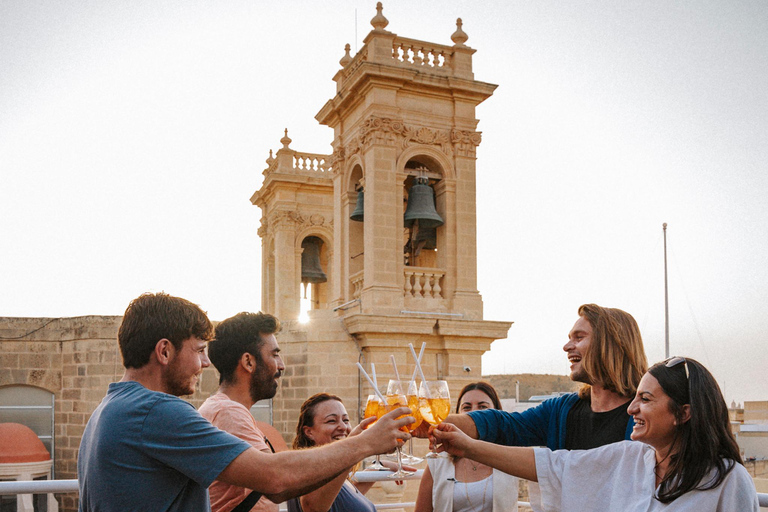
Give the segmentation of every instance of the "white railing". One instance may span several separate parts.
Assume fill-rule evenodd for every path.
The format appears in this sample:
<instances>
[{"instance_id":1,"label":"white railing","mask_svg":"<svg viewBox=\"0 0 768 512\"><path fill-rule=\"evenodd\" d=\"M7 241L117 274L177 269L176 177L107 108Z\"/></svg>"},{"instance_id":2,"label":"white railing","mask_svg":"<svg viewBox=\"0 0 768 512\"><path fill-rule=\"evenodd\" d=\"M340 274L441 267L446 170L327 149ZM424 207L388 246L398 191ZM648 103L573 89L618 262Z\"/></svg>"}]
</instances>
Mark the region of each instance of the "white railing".
<instances>
[{"instance_id":1,"label":"white railing","mask_svg":"<svg viewBox=\"0 0 768 512\"><path fill-rule=\"evenodd\" d=\"M51 480L49 481L8 481L0 482L0 495L35 494L62 493L75 493L79 491L77 480ZM361 482L390 481L391 471L360 471L355 473L355 478ZM414 507L414 502L392 503L376 505L379 510ZM759 504L761 508L768 507L768 493L758 493ZM423 470L419 470L416 474L402 479L406 480L416 480L421 478ZM517 502L521 506L531 506L526 502Z\"/></svg>"}]
</instances>

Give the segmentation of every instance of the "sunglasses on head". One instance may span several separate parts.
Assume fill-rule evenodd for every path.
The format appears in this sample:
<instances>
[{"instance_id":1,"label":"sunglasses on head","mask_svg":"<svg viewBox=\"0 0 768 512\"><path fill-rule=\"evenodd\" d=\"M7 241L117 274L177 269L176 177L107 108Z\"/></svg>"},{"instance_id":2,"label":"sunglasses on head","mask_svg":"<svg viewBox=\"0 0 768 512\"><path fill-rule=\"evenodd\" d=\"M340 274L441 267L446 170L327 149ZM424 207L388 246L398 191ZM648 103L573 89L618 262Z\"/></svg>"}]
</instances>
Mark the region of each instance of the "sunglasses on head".
<instances>
[{"instance_id":1,"label":"sunglasses on head","mask_svg":"<svg viewBox=\"0 0 768 512\"><path fill-rule=\"evenodd\" d=\"M665 367L671 368L683 362L687 381L689 378L689 370L687 364L687 360L683 357L672 357L666 361Z\"/></svg>"}]
</instances>

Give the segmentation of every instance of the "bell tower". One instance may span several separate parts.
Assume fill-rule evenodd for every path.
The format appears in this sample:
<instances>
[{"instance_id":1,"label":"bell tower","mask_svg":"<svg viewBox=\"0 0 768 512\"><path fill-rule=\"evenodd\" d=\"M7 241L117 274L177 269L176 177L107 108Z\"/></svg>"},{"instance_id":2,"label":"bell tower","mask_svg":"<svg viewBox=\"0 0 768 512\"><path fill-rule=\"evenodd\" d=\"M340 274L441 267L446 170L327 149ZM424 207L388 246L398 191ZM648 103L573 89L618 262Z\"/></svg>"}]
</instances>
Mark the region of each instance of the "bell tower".
<instances>
[{"instance_id":1,"label":"bell tower","mask_svg":"<svg viewBox=\"0 0 768 512\"><path fill-rule=\"evenodd\" d=\"M287 132L275 157L270 154L263 184L251 200L262 209L262 310L275 314L286 324L279 341L288 359L284 389L292 398L276 396L276 427L283 407L292 421L302 400L319 391L331 391L343 397L351 413L369 391L356 370L355 362L375 363L388 378L390 353L403 368L414 368L406 345L427 342L423 364L429 378L447 379L454 394L466 383L480 378L480 358L494 340L506 337L510 322L483 321L482 299L477 287L476 200L476 151L481 141L475 110L498 86L475 80L472 68L473 49L466 45L468 37L459 18L449 46L403 37L388 31L380 2L360 52L351 57L349 44L335 75L336 93L314 117L322 124L333 129L332 155L315 155L291 150ZM312 305L308 323L298 323L301 282L310 282ZM326 277L324 282L309 281L318 272ZM295 425L284 425L281 432L289 432Z\"/></svg>"}]
</instances>

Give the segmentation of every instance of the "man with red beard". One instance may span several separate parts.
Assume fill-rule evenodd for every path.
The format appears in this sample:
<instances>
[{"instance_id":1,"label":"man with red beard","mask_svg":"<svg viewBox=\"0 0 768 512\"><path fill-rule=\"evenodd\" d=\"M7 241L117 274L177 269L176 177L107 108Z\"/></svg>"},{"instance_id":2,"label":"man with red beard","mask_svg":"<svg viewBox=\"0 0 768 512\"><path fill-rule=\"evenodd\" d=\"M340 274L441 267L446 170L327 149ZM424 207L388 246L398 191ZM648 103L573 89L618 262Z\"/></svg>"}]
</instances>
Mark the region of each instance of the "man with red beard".
<instances>
[{"instance_id":1,"label":"man with red beard","mask_svg":"<svg viewBox=\"0 0 768 512\"><path fill-rule=\"evenodd\" d=\"M390 452L411 436L398 430L414 421L407 407L401 407L384 415L373 425L358 435L316 448L265 454L244 441L211 425L192 405L178 397L193 393L201 371L210 364L206 351L207 342L213 338L213 325L200 307L182 298L160 293L143 295L132 301L126 310L118 331L118 342L125 370L122 380L110 384L107 394L90 418L83 434L78 455L79 511L122 512L138 511L167 512L210 511L208 488L215 479L261 492L274 502L281 502L317 489L368 456ZM273 378L280 373L276 366L272 371Z\"/></svg>"},{"instance_id":2,"label":"man with red beard","mask_svg":"<svg viewBox=\"0 0 768 512\"><path fill-rule=\"evenodd\" d=\"M244 440L260 451L268 453L273 452L250 412L250 408L257 402L275 397L280 377L285 368L275 335L281 327L277 318L269 314L243 312L221 322L215 328L215 339L208 344L208 356L220 375L218 391L206 400L198 411L215 426ZM250 489L233 485L217 480L209 488L212 512L230 512L250 494ZM262 496L249 510L261 512L278 512L278 505Z\"/></svg>"},{"instance_id":3,"label":"man with red beard","mask_svg":"<svg viewBox=\"0 0 768 512\"><path fill-rule=\"evenodd\" d=\"M589 449L624 440L629 440L634 423L627 409L648 366L639 329L633 317L621 309L601 307L595 304L583 304L578 310L579 317L568 335L568 341L563 348L570 363L570 379L584 384L578 393L570 393L546 400L539 406L517 414L498 410L474 411L468 414L450 415L445 421L456 425L471 437L507 446L546 446L552 450L567 449Z\"/></svg>"}]
</instances>

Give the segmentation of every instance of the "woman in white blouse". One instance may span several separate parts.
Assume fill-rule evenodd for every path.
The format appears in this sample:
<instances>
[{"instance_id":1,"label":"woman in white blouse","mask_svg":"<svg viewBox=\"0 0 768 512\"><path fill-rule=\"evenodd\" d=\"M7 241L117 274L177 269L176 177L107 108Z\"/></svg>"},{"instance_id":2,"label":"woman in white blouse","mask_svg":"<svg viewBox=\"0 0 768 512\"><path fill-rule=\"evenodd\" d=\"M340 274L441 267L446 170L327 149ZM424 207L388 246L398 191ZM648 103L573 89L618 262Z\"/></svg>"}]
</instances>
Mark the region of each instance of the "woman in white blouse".
<instances>
[{"instance_id":1,"label":"woman in white blouse","mask_svg":"<svg viewBox=\"0 0 768 512\"><path fill-rule=\"evenodd\" d=\"M428 465L421 479L414 512L517 512L518 482L517 478L473 460L462 457L427 458ZM502 409L496 390L489 384L482 381L466 385L460 392L456 409L456 413L467 413L475 410Z\"/></svg>"},{"instance_id":2,"label":"woman in white blouse","mask_svg":"<svg viewBox=\"0 0 768 512\"><path fill-rule=\"evenodd\" d=\"M430 439L433 444L441 443L438 450L473 459L506 472L539 483L531 486L531 503L535 511L606 511L638 512L655 511L738 512L759 510L757 495L751 478L743 466L738 446L731 432L727 408L721 392L711 373L695 360L678 357L653 365L643 377L628 410L635 423L630 441L623 441L591 450L554 451L544 448L506 447L471 439L453 425L443 423L433 431Z\"/></svg>"}]
</instances>

